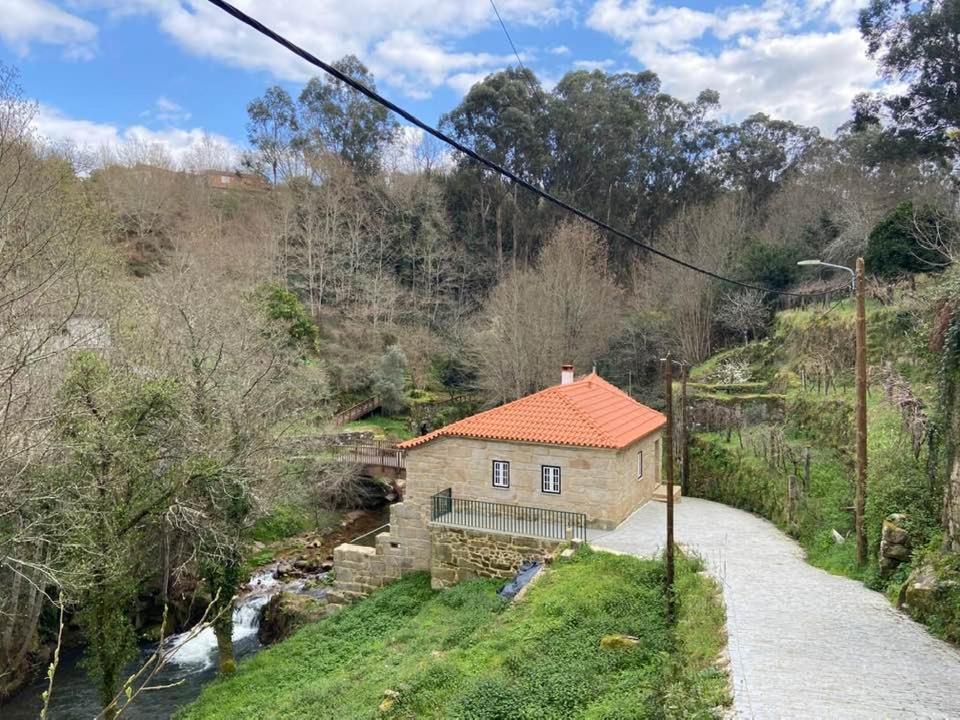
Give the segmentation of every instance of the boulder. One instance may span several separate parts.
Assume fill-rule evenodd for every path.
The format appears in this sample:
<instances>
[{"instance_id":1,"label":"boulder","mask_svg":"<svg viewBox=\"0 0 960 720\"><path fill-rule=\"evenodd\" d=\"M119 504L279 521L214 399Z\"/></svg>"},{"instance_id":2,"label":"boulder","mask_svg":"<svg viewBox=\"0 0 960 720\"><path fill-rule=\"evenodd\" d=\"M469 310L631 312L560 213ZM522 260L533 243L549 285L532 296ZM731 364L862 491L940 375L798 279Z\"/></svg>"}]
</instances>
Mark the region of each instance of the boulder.
<instances>
[{"instance_id":1,"label":"boulder","mask_svg":"<svg viewBox=\"0 0 960 720\"><path fill-rule=\"evenodd\" d=\"M285 639L301 626L318 620L326 616L328 610L325 598L282 592L273 596L261 611L261 617L258 633L258 639L262 644L267 645Z\"/></svg>"},{"instance_id":2,"label":"boulder","mask_svg":"<svg viewBox=\"0 0 960 720\"><path fill-rule=\"evenodd\" d=\"M909 532L904 526L907 519L906 515L898 512L890 515L883 521L879 554L879 566L883 574L888 574L902 563L909 560L912 554L912 550Z\"/></svg>"}]
</instances>

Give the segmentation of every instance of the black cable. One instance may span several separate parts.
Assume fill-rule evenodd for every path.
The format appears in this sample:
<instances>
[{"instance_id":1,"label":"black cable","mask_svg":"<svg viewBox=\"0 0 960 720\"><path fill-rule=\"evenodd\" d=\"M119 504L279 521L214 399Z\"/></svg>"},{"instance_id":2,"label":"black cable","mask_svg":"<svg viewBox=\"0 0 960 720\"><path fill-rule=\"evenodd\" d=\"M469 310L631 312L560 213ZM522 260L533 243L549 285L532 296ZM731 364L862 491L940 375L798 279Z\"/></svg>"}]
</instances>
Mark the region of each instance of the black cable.
<instances>
[{"instance_id":1,"label":"black cable","mask_svg":"<svg viewBox=\"0 0 960 720\"><path fill-rule=\"evenodd\" d=\"M688 269L727 283L762 292L795 297L810 297L823 295L834 291L834 289L809 293L799 293L771 289L736 280L697 266L653 247L537 187L509 170L482 156L453 138L434 128L394 103L332 66L316 57L224 0L207 0L213 5L317 67L436 138L458 150L472 159L547 201L588 222L655 255Z\"/></svg>"},{"instance_id":2,"label":"black cable","mask_svg":"<svg viewBox=\"0 0 960 720\"><path fill-rule=\"evenodd\" d=\"M518 51L494 1L495 0L489 0L491 6L514 54L518 62L520 69L523 70L535 95L542 95L542 90L535 83L531 75L527 70L520 56Z\"/></svg>"}]
</instances>

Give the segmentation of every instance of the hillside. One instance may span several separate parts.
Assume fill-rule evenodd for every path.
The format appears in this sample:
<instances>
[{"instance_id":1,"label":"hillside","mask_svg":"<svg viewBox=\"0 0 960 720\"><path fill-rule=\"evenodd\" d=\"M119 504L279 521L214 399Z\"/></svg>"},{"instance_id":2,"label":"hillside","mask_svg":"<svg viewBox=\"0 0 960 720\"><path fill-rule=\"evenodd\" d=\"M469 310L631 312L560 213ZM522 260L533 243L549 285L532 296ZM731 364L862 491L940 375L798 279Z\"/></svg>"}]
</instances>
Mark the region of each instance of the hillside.
<instances>
[{"instance_id":1,"label":"hillside","mask_svg":"<svg viewBox=\"0 0 960 720\"><path fill-rule=\"evenodd\" d=\"M728 703L726 675L712 667L724 644L723 611L713 583L698 573L698 562L682 561L678 578L679 620L672 631L665 620L662 563L582 549L572 560L556 563L513 605L496 596L497 581L470 581L441 592L431 591L428 576L416 573L302 630L288 640L240 664L237 674L206 687L199 700L179 715L180 720L215 720L230 718L456 718L477 720L510 717L577 718L672 718L709 717L711 708ZM611 633L636 637L638 643L603 647L600 640Z\"/></svg>"},{"instance_id":2,"label":"hillside","mask_svg":"<svg viewBox=\"0 0 960 720\"><path fill-rule=\"evenodd\" d=\"M953 583L959 565L955 553L942 553L945 479L949 472L943 458L944 437L936 431L945 414L941 354L935 351L935 335L944 331L938 315L941 299L954 291L955 277L924 277L917 289L905 284L868 303L868 481L865 517L869 556L866 567L856 566L854 536L853 312L851 303L779 312L769 337L722 352L693 371L690 386L696 432L691 443L691 494L727 503L765 516L801 542L810 563L834 573L854 577L883 592L942 637L960 642L960 599Z\"/></svg>"}]
</instances>

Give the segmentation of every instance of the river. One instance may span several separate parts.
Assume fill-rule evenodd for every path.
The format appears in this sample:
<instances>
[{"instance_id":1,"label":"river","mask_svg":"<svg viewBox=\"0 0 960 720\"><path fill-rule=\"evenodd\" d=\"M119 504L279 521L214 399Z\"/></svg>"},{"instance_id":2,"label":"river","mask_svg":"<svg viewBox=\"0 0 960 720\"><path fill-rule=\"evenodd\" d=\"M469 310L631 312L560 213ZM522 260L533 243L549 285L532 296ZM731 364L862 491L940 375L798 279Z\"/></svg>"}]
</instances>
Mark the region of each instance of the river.
<instances>
[{"instance_id":1,"label":"river","mask_svg":"<svg viewBox=\"0 0 960 720\"><path fill-rule=\"evenodd\" d=\"M214 632L208 627L182 645L168 663L153 679L152 685L178 684L173 687L141 693L120 716L132 720L166 720L179 708L192 702L199 694L204 684L216 676L217 653ZM49 720L92 720L101 709L95 688L80 665L81 650L67 652L63 655L55 678L53 695L48 714ZM295 583L293 587L283 585L274 578L274 567L257 572L250 580L249 589L237 602L233 617L233 634L234 650L238 659L255 653L262 647L257 638L261 610L271 597L282 589L297 591L303 583ZM47 684L39 681L0 707L0 719L5 720L36 720L41 706L41 695ZM158 647L156 643L141 645L139 661L128 669L126 677L151 656ZM185 635L168 638L164 643L170 648L182 643Z\"/></svg>"}]
</instances>

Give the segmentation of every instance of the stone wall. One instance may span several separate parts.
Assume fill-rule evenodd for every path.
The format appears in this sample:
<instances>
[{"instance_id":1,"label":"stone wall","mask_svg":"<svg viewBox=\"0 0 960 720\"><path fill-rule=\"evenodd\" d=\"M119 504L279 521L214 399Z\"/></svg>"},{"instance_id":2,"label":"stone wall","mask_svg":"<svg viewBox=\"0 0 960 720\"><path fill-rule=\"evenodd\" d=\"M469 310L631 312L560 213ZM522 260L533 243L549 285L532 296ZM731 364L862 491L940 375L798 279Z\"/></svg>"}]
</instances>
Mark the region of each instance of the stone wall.
<instances>
[{"instance_id":1,"label":"stone wall","mask_svg":"<svg viewBox=\"0 0 960 720\"><path fill-rule=\"evenodd\" d=\"M390 533L382 533L377 536L375 547L360 546L346 543L334 548L334 565L335 575L334 586L335 600L349 601L361 597L400 578L403 573L414 569L412 559L399 543L393 541Z\"/></svg>"},{"instance_id":2,"label":"stone wall","mask_svg":"<svg viewBox=\"0 0 960 720\"><path fill-rule=\"evenodd\" d=\"M398 503L390 507L390 531L377 534L374 548L344 543L334 549L334 601L349 601L363 596L397 579L405 572L412 570L428 570L430 566L431 541L426 517L422 516L419 507L406 503Z\"/></svg>"},{"instance_id":3,"label":"stone wall","mask_svg":"<svg viewBox=\"0 0 960 720\"><path fill-rule=\"evenodd\" d=\"M466 579L479 577L508 579L513 577L522 563L527 560L542 560L548 555L555 553L566 541L517 536L509 534L438 526L431 526L431 584L436 590L448 587Z\"/></svg>"},{"instance_id":4,"label":"stone wall","mask_svg":"<svg viewBox=\"0 0 960 720\"><path fill-rule=\"evenodd\" d=\"M454 497L586 513L590 526L610 529L616 526L634 510L652 497L654 488L659 482L659 431L621 450L456 438L439 438L406 452L407 483L405 503L420 508L422 517L428 518L431 495L451 487ZM559 466L561 470L561 492L557 494L541 492L541 469L543 465ZM497 488L492 485L492 460L510 461L510 488ZM637 477L637 454L644 452L644 471L642 479Z\"/></svg>"}]
</instances>

